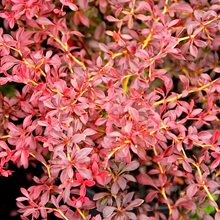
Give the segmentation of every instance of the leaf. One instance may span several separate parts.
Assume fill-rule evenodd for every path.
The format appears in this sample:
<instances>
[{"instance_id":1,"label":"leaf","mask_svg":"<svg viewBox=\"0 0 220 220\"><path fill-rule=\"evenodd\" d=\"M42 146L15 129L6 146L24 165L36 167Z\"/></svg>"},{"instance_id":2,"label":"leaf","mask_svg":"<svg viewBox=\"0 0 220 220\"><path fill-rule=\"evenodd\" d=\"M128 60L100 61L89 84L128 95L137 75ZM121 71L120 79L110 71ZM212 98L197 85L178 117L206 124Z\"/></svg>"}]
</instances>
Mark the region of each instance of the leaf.
<instances>
[{"instance_id":1,"label":"leaf","mask_svg":"<svg viewBox=\"0 0 220 220\"><path fill-rule=\"evenodd\" d=\"M125 213L129 218L131 220L137 220L137 217L135 213L131 212L125 212Z\"/></svg>"},{"instance_id":2,"label":"leaf","mask_svg":"<svg viewBox=\"0 0 220 220\"><path fill-rule=\"evenodd\" d=\"M114 131L110 133L109 136L112 137L122 137L122 134L121 133L117 131Z\"/></svg>"},{"instance_id":3,"label":"leaf","mask_svg":"<svg viewBox=\"0 0 220 220\"><path fill-rule=\"evenodd\" d=\"M22 187L21 189L20 187L20 190L24 196L25 195L28 199L29 198L29 194L27 190L26 189Z\"/></svg>"},{"instance_id":4,"label":"leaf","mask_svg":"<svg viewBox=\"0 0 220 220\"><path fill-rule=\"evenodd\" d=\"M131 210L136 207L140 206L144 201L143 199L136 199L132 201L125 209L127 210Z\"/></svg>"},{"instance_id":5,"label":"leaf","mask_svg":"<svg viewBox=\"0 0 220 220\"><path fill-rule=\"evenodd\" d=\"M183 160L182 163L184 170L190 173L192 172L192 168L188 162L189 161Z\"/></svg>"},{"instance_id":6,"label":"leaf","mask_svg":"<svg viewBox=\"0 0 220 220\"><path fill-rule=\"evenodd\" d=\"M211 205L209 205L203 208L203 209L206 214L211 214L215 212L215 207Z\"/></svg>"},{"instance_id":7,"label":"leaf","mask_svg":"<svg viewBox=\"0 0 220 220\"><path fill-rule=\"evenodd\" d=\"M127 180L132 182L136 182L136 180L134 176L133 175L125 174L122 176L127 179Z\"/></svg>"},{"instance_id":8,"label":"leaf","mask_svg":"<svg viewBox=\"0 0 220 220\"><path fill-rule=\"evenodd\" d=\"M5 77L0 77L0 85L5 85L8 81L9 80Z\"/></svg>"},{"instance_id":9,"label":"leaf","mask_svg":"<svg viewBox=\"0 0 220 220\"><path fill-rule=\"evenodd\" d=\"M103 192L101 193L96 193L93 198L93 200L99 200L109 195L107 192Z\"/></svg>"},{"instance_id":10,"label":"leaf","mask_svg":"<svg viewBox=\"0 0 220 220\"><path fill-rule=\"evenodd\" d=\"M179 75L179 77L181 81L183 84L184 89L188 89L189 87L189 79L184 75Z\"/></svg>"},{"instance_id":11,"label":"leaf","mask_svg":"<svg viewBox=\"0 0 220 220\"><path fill-rule=\"evenodd\" d=\"M92 179L92 174L91 170L88 169L84 167L81 167L77 166L76 168L77 170L83 178L88 179Z\"/></svg>"},{"instance_id":12,"label":"leaf","mask_svg":"<svg viewBox=\"0 0 220 220\"><path fill-rule=\"evenodd\" d=\"M219 166L220 162L220 156L217 158L211 163L210 168L213 169L214 169Z\"/></svg>"},{"instance_id":13,"label":"leaf","mask_svg":"<svg viewBox=\"0 0 220 220\"><path fill-rule=\"evenodd\" d=\"M89 0L82 0L78 1L78 3L81 9L85 11L88 7L88 4Z\"/></svg>"},{"instance_id":14,"label":"leaf","mask_svg":"<svg viewBox=\"0 0 220 220\"><path fill-rule=\"evenodd\" d=\"M90 128L88 128L84 130L83 133L83 134L87 136L91 136L97 133L96 131Z\"/></svg>"},{"instance_id":15,"label":"leaf","mask_svg":"<svg viewBox=\"0 0 220 220\"><path fill-rule=\"evenodd\" d=\"M132 171L138 168L140 165L138 161L132 161L126 165L123 169L123 172L130 171Z\"/></svg>"},{"instance_id":16,"label":"leaf","mask_svg":"<svg viewBox=\"0 0 220 220\"><path fill-rule=\"evenodd\" d=\"M195 195L198 190L198 188L196 184L192 184L188 186L186 192L187 196L190 198L191 198Z\"/></svg>"},{"instance_id":17,"label":"leaf","mask_svg":"<svg viewBox=\"0 0 220 220\"><path fill-rule=\"evenodd\" d=\"M85 140L86 136L85 134L77 134L73 135L72 139L73 143L78 143Z\"/></svg>"},{"instance_id":18,"label":"leaf","mask_svg":"<svg viewBox=\"0 0 220 220\"><path fill-rule=\"evenodd\" d=\"M219 220L220 218L220 209L217 213L216 211L215 218L215 220Z\"/></svg>"},{"instance_id":19,"label":"leaf","mask_svg":"<svg viewBox=\"0 0 220 220\"><path fill-rule=\"evenodd\" d=\"M54 25L48 18L44 17L38 17L36 20L37 23L41 25Z\"/></svg>"},{"instance_id":20,"label":"leaf","mask_svg":"<svg viewBox=\"0 0 220 220\"><path fill-rule=\"evenodd\" d=\"M220 67L216 67L215 69L214 67L214 71L218 73L220 73Z\"/></svg>"},{"instance_id":21,"label":"leaf","mask_svg":"<svg viewBox=\"0 0 220 220\"><path fill-rule=\"evenodd\" d=\"M159 191L154 190L150 190L152 191L149 191L145 198L145 201L148 203L152 201L153 201L153 199L157 197L159 193Z\"/></svg>"},{"instance_id":22,"label":"leaf","mask_svg":"<svg viewBox=\"0 0 220 220\"><path fill-rule=\"evenodd\" d=\"M127 182L123 176L119 176L118 181L117 182L121 189L124 190L125 190L126 186L127 186Z\"/></svg>"},{"instance_id":23,"label":"leaf","mask_svg":"<svg viewBox=\"0 0 220 220\"><path fill-rule=\"evenodd\" d=\"M139 120L139 111L132 107L129 107L129 112L132 118L135 122L138 122Z\"/></svg>"},{"instance_id":24,"label":"leaf","mask_svg":"<svg viewBox=\"0 0 220 220\"><path fill-rule=\"evenodd\" d=\"M86 147L88 148L83 148L78 151L77 154L77 158L76 159L77 161L82 159L86 157L92 152L93 148L90 148Z\"/></svg>"},{"instance_id":25,"label":"leaf","mask_svg":"<svg viewBox=\"0 0 220 220\"><path fill-rule=\"evenodd\" d=\"M111 194L113 195L117 195L120 189L120 188L117 182L114 182L111 187Z\"/></svg>"},{"instance_id":26,"label":"leaf","mask_svg":"<svg viewBox=\"0 0 220 220\"><path fill-rule=\"evenodd\" d=\"M131 202L134 195L134 192L128 192L123 198L123 204L130 203Z\"/></svg>"},{"instance_id":27,"label":"leaf","mask_svg":"<svg viewBox=\"0 0 220 220\"><path fill-rule=\"evenodd\" d=\"M79 13L78 16L80 21L84 26L89 27L90 25L90 20L87 18L89 17L87 17L83 14Z\"/></svg>"},{"instance_id":28,"label":"leaf","mask_svg":"<svg viewBox=\"0 0 220 220\"><path fill-rule=\"evenodd\" d=\"M180 198L177 200L175 205L176 207L181 206L187 209L194 210L196 209L196 206L194 202L188 199L183 197L184 198Z\"/></svg>"},{"instance_id":29,"label":"leaf","mask_svg":"<svg viewBox=\"0 0 220 220\"><path fill-rule=\"evenodd\" d=\"M98 118L95 123L96 126L100 126L106 123L107 119L105 118Z\"/></svg>"},{"instance_id":30,"label":"leaf","mask_svg":"<svg viewBox=\"0 0 220 220\"><path fill-rule=\"evenodd\" d=\"M150 20L150 18L152 17L148 16L142 14L139 14L135 15L136 19L138 19L145 22Z\"/></svg>"},{"instance_id":31,"label":"leaf","mask_svg":"<svg viewBox=\"0 0 220 220\"><path fill-rule=\"evenodd\" d=\"M24 120L23 123L23 127L26 128L31 125L32 121L31 118L32 120L32 115L28 115Z\"/></svg>"},{"instance_id":32,"label":"leaf","mask_svg":"<svg viewBox=\"0 0 220 220\"><path fill-rule=\"evenodd\" d=\"M137 176L136 178L138 183L145 185L149 185L154 187L157 188L154 182L150 176L145 173L142 173L138 175Z\"/></svg>"},{"instance_id":33,"label":"leaf","mask_svg":"<svg viewBox=\"0 0 220 220\"><path fill-rule=\"evenodd\" d=\"M103 216L106 218L111 216L112 214L116 209L115 207L110 206L106 206L105 208L104 206L103 212Z\"/></svg>"},{"instance_id":34,"label":"leaf","mask_svg":"<svg viewBox=\"0 0 220 220\"><path fill-rule=\"evenodd\" d=\"M213 121L217 119L218 118L214 115L208 115L203 118L205 121Z\"/></svg>"},{"instance_id":35,"label":"leaf","mask_svg":"<svg viewBox=\"0 0 220 220\"><path fill-rule=\"evenodd\" d=\"M196 58L198 55L198 51L197 47L192 44L190 46L190 53Z\"/></svg>"},{"instance_id":36,"label":"leaf","mask_svg":"<svg viewBox=\"0 0 220 220\"><path fill-rule=\"evenodd\" d=\"M110 22L116 22L120 21L116 18L110 15L105 18Z\"/></svg>"}]
</instances>

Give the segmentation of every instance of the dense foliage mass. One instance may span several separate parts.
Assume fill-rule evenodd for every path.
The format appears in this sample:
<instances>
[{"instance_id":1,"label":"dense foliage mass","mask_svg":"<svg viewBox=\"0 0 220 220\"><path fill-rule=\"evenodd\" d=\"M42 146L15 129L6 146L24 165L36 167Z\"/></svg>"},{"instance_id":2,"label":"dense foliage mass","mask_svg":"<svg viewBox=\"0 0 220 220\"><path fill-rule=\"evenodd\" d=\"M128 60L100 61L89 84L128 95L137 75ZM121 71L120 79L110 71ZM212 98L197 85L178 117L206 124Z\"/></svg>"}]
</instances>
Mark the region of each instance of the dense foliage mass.
<instances>
[{"instance_id":1,"label":"dense foliage mass","mask_svg":"<svg viewBox=\"0 0 220 220\"><path fill-rule=\"evenodd\" d=\"M69 220L136 220L153 220L220 219L219 195L220 191L220 130L219 126L220 106L219 54L220 42L220 0L165 0L2 0L0 7L0 16L3 20L3 26L0 30L0 83L1 87L0 100L0 171L2 178L13 175L10 163L26 168L40 164L42 168L40 175L34 176L29 189L21 188L21 197L17 198L18 211L23 219L47 219L53 215L60 219Z\"/></svg>"}]
</instances>

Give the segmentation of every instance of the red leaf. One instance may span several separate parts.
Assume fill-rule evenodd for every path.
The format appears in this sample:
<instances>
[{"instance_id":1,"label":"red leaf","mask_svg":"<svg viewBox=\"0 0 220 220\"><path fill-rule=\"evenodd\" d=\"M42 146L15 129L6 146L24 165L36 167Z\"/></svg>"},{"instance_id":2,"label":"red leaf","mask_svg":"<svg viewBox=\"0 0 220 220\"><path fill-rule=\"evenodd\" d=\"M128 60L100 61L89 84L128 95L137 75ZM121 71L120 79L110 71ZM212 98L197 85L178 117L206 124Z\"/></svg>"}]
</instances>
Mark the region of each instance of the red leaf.
<instances>
[{"instance_id":1,"label":"red leaf","mask_svg":"<svg viewBox=\"0 0 220 220\"><path fill-rule=\"evenodd\" d=\"M145 173L143 173L139 174L136 178L138 183L145 185L149 185L154 187L157 188L154 182L150 176Z\"/></svg>"},{"instance_id":2,"label":"red leaf","mask_svg":"<svg viewBox=\"0 0 220 220\"><path fill-rule=\"evenodd\" d=\"M126 165L123 169L124 173L126 171L132 171L138 168L139 166L140 165L138 161L132 161Z\"/></svg>"},{"instance_id":3,"label":"red leaf","mask_svg":"<svg viewBox=\"0 0 220 220\"><path fill-rule=\"evenodd\" d=\"M145 201L148 203L152 201L153 201L154 197L155 199L159 193L159 191L152 190L151 192L150 190L145 198Z\"/></svg>"}]
</instances>

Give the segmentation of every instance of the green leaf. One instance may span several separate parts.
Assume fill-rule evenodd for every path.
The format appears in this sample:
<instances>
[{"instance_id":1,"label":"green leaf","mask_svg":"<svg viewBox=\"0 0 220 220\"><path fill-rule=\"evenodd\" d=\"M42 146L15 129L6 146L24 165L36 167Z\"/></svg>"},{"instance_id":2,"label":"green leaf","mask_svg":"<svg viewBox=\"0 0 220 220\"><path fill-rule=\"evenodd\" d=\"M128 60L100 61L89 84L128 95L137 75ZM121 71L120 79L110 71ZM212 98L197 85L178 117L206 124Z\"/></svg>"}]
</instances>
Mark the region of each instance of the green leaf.
<instances>
[{"instance_id":1,"label":"green leaf","mask_svg":"<svg viewBox=\"0 0 220 220\"><path fill-rule=\"evenodd\" d=\"M10 98L14 96L14 94L15 86L12 84L8 84L0 86L0 93L1 91L3 95L9 97Z\"/></svg>"},{"instance_id":2,"label":"green leaf","mask_svg":"<svg viewBox=\"0 0 220 220\"><path fill-rule=\"evenodd\" d=\"M215 207L211 205L209 205L203 208L203 210L204 210L206 214L211 214L215 212Z\"/></svg>"}]
</instances>

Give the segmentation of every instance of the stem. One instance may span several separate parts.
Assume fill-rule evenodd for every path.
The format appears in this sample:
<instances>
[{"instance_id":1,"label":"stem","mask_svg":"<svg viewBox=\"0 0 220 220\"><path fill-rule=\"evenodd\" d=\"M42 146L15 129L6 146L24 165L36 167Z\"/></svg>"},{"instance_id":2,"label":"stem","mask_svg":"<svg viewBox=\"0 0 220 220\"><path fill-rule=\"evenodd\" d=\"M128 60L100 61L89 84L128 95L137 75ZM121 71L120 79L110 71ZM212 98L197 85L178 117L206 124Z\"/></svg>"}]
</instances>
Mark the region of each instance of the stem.
<instances>
[{"instance_id":1,"label":"stem","mask_svg":"<svg viewBox=\"0 0 220 220\"><path fill-rule=\"evenodd\" d=\"M202 180L202 185L203 187L206 192L209 199L210 200L214 202L215 202L215 200L209 190L203 178L201 169L200 168L196 163L192 163L197 169L201 182ZM220 209L219 208L214 206L217 213Z\"/></svg>"},{"instance_id":2,"label":"stem","mask_svg":"<svg viewBox=\"0 0 220 220\"><path fill-rule=\"evenodd\" d=\"M46 167L48 174L49 178L51 178L50 166L44 162L43 161L39 161ZM36 159L37 159L35 155L33 153L29 153L30 155Z\"/></svg>"},{"instance_id":3,"label":"stem","mask_svg":"<svg viewBox=\"0 0 220 220\"><path fill-rule=\"evenodd\" d=\"M215 202L215 200L209 190L203 178L202 172L198 164L193 162L191 163L196 167L201 183L202 181L202 186L204 190L205 190L207 195L209 199L210 200L214 202ZM187 156L184 149L182 147L182 151L185 159L187 159ZM220 209L219 208L214 206L217 213Z\"/></svg>"},{"instance_id":4,"label":"stem","mask_svg":"<svg viewBox=\"0 0 220 220\"><path fill-rule=\"evenodd\" d=\"M4 136L0 136L0 139L5 139L13 137L10 135L2 135Z\"/></svg>"},{"instance_id":5,"label":"stem","mask_svg":"<svg viewBox=\"0 0 220 220\"><path fill-rule=\"evenodd\" d=\"M66 42L65 44L63 43L62 43L60 39L55 36L51 34L49 34L50 37L58 43L67 54L67 56L73 59L74 61L75 62L81 66L82 66L83 70L86 70L87 69L84 63L79 60L69 52L68 46ZM73 72L73 70L70 71Z\"/></svg>"},{"instance_id":6,"label":"stem","mask_svg":"<svg viewBox=\"0 0 220 220\"><path fill-rule=\"evenodd\" d=\"M32 68L36 70L39 70L44 77L46 76L46 75L42 69L40 69L40 68L43 63L43 61L40 65L36 66L34 65L29 62L28 61L26 58L24 58L22 53L21 50L15 48L6 44L0 43L0 45L5 46L12 50L16 51L20 56L22 59L23 63Z\"/></svg>"},{"instance_id":7,"label":"stem","mask_svg":"<svg viewBox=\"0 0 220 220\"><path fill-rule=\"evenodd\" d=\"M53 209L54 211L59 213L63 218L65 220L69 220L65 215L60 209Z\"/></svg>"},{"instance_id":8,"label":"stem","mask_svg":"<svg viewBox=\"0 0 220 220\"><path fill-rule=\"evenodd\" d=\"M167 206L169 210L169 216L173 215L172 214L172 207L166 194L165 188L164 185L161 189L161 194L163 197L167 202ZM159 168L161 174L165 174L165 171L161 165L160 161L159 163L158 161L157 164ZM153 150L156 157L158 154L155 146L153 146Z\"/></svg>"},{"instance_id":9,"label":"stem","mask_svg":"<svg viewBox=\"0 0 220 220\"><path fill-rule=\"evenodd\" d=\"M149 33L147 37L144 41L143 45L143 49L145 49L148 45L152 38L153 34L153 28L151 28ZM167 5L168 7L168 1L170 0L166 0L165 3L162 13L164 14L168 12L168 10L166 9L168 9ZM160 19L160 18L159 16L156 20L157 23Z\"/></svg>"},{"instance_id":10,"label":"stem","mask_svg":"<svg viewBox=\"0 0 220 220\"><path fill-rule=\"evenodd\" d=\"M178 38L178 43L182 41L187 40L191 38L191 36L185 36L187 37Z\"/></svg>"},{"instance_id":11,"label":"stem","mask_svg":"<svg viewBox=\"0 0 220 220\"><path fill-rule=\"evenodd\" d=\"M148 45L152 38L153 34L153 29L151 29L147 37L144 41L143 48L145 49Z\"/></svg>"},{"instance_id":12,"label":"stem","mask_svg":"<svg viewBox=\"0 0 220 220\"><path fill-rule=\"evenodd\" d=\"M69 219L65 216L65 214L59 209L55 208L41 207L36 208L39 209L43 209L53 211L58 213L62 216L64 220L71 220Z\"/></svg>"},{"instance_id":13,"label":"stem","mask_svg":"<svg viewBox=\"0 0 220 220\"><path fill-rule=\"evenodd\" d=\"M77 210L81 217L85 220L86 218L86 217L83 213L78 207Z\"/></svg>"},{"instance_id":14,"label":"stem","mask_svg":"<svg viewBox=\"0 0 220 220\"><path fill-rule=\"evenodd\" d=\"M169 0L166 0L165 3L165 5L162 13L164 14L168 12L167 8L168 10L168 4Z\"/></svg>"},{"instance_id":15,"label":"stem","mask_svg":"<svg viewBox=\"0 0 220 220\"><path fill-rule=\"evenodd\" d=\"M183 94L178 94L177 96L170 98L166 100L166 99L161 100L154 103L153 104L154 108L156 106L158 106L166 102L167 103L173 102L178 100L178 99L182 98ZM216 82L219 79L216 79L198 88L194 89L188 91L189 94L204 90Z\"/></svg>"}]
</instances>

